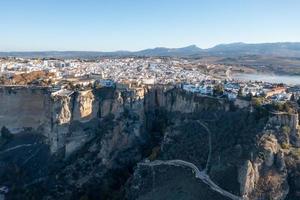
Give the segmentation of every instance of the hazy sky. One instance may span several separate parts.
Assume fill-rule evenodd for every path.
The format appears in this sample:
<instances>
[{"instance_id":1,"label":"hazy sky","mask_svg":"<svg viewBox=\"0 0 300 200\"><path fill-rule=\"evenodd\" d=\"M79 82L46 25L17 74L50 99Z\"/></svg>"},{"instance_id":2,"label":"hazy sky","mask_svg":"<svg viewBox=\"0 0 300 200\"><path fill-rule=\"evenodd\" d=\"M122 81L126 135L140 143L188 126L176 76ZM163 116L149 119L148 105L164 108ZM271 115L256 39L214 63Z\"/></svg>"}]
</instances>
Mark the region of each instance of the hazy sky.
<instances>
[{"instance_id":1,"label":"hazy sky","mask_svg":"<svg viewBox=\"0 0 300 200\"><path fill-rule=\"evenodd\" d=\"M168 47L180 47L195 44L200 47L205 48L221 43L242 42L252 43L290 41L300 41L300 0L0 0L0 51L49 50L87 50L100 51L125 50L136 50L161 46Z\"/></svg>"}]
</instances>

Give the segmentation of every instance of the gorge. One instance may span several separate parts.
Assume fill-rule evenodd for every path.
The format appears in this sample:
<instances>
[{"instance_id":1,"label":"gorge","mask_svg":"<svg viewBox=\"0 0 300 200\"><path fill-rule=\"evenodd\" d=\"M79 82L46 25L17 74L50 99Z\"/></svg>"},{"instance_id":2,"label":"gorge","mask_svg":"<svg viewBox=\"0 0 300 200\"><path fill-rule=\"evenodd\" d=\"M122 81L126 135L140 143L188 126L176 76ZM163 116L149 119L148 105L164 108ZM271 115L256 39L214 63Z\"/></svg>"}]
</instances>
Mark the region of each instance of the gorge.
<instances>
[{"instance_id":1,"label":"gorge","mask_svg":"<svg viewBox=\"0 0 300 200\"><path fill-rule=\"evenodd\" d=\"M5 196L6 199L138 199L233 199L229 196L244 199L285 199L292 200L300 197L300 142L299 111L296 105L293 112L275 113L262 106L256 107L246 100L232 102L225 99L199 95L187 92L178 87L170 86L159 86L136 88L106 87L72 91L68 90L54 91L49 87L0 86L0 129L2 126L0 145L0 185L6 185L10 190ZM191 171L189 167L178 164L178 160L195 165L201 173Z\"/></svg>"}]
</instances>

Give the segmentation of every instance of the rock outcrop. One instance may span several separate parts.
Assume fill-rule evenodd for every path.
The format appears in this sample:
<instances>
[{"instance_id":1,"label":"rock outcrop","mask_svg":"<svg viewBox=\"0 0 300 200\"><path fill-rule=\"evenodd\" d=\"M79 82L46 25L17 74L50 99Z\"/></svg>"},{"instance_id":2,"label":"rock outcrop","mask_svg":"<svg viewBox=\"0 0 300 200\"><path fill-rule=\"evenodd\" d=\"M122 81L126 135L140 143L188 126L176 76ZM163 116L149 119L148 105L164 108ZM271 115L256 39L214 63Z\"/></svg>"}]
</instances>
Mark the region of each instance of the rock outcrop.
<instances>
[{"instance_id":1,"label":"rock outcrop","mask_svg":"<svg viewBox=\"0 0 300 200\"><path fill-rule=\"evenodd\" d=\"M280 200L294 198L293 195L287 195L291 193L297 194L297 191L291 192L291 190L296 190L295 185L290 183L291 181L289 177L293 177L297 174L295 171L298 165L297 163L299 158L294 159L296 149L298 149L297 141L299 140L299 122L298 113L287 113L279 112L270 114L269 119L264 128L263 134L258 137L257 144L256 156L252 157L251 160L247 160L239 169L239 173L240 193L247 199L276 199Z\"/></svg>"},{"instance_id":2,"label":"rock outcrop","mask_svg":"<svg viewBox=\"0 0 300 200\"><path fill-rule=\"evenodd\" d=\"M254 161L247 160L244 165L240 168L239 173L240 192L245 199L272 199L281 200L285 199L289 191L287 169L284 162L284 155L274 135L266 133L262 137L259 141L259 146L258 157L253 160Z\"/></svg>"},{"instance_id":3,"label":"rock outcrop","mask_svg":"<svg viewBox=\"0 0 300 200\"><path fill-rule=\"evenodd\" d=\"M96 99L92 90L88 90L86 91L79 91L76 96L75 99L73 114L73 116L72 120L76 121L80 121L83 122L91 120L93 118L97 117L98 106L99 104Z\"/></svg>"},{"instance_id":4,"label":"rock outcrop","mask_svg":"<svg viewBox=\"0 0 300 200\"><path fill-rule=\"evenodd\" d=\"M259 178L259 175L257 165L253 164L250 160L246 160L244 165L240 167L239 172L238 180L240 184L240 192L243 197L247 197L250 193L252 193L255 188L257 182Z\"/></svg>"}]
</instances>

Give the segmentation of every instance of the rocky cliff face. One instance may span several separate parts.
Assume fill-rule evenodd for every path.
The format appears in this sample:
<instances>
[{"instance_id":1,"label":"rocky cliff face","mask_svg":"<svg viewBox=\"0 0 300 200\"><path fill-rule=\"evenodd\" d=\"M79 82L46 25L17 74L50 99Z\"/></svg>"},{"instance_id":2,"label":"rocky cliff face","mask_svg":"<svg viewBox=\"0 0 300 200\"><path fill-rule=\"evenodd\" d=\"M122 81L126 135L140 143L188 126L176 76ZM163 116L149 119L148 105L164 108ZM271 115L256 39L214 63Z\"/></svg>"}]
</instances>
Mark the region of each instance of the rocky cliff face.
<instances>
[{"instance_id":1,"label":"rocky cliff face","mask_svg":"<svg viewBox=\"0 0 300 200\"><path fill-rule=\"evenodd\" d=\"M101 112L100 117L104 117L111 113L115 114L122 112L122 105L123 103L119 93L110 98L95 97L94 91L90 90L86 91L71 92L59 94L53 93L47 87L0 87L0 97L0 127L6 127L13 133L20 133L26 130L30 129L38 132L45 136L50 146L51 152L55 153L61 150L64 152L66 147L75 134L75 136L83 136L87 134L79 128L79 124L87 124L91 121L98 118L99 111ZM105 93L114 93L114 89L110 89L112 91ZM74 130L76 125L78 130ZM70 150L73 148L67 148Z\"/></svg>"},{"instance_id":2,"label":"rocky cliff face","mask_svg":"<svg viewBox=\"0 0 300 200\"><path fill-rule=\"evenodd\" d=\"M59 150L64 148L66 143L66 138L69 131L69 126L71 122L72 114L72 97L70 96L53 96L51 100L51 130L48 134L48 138L50 146L51 152L55 153Z\"/></svg>"},{"instance_id":3,"label":"rocky cliff face","mask_svg":"<svg viewBox=\"0 0 300 200\"><path fill-rule=\"evenodd\" d=\"M247 160L243 166L239 170L239 174L240 192L245 199L293 199L299 197L298 187L295 187L294 182L298 175L292 170L296 170L299 166L299 155L294 155L298 153L299 128L299 121L297 113L279 113L270 115L268 122L266 124L261 136L257 139L257 149L256 156L252 156L251 160ZM293 177L292 184L291 183L291 177ZM293 188L289 187L294 184Z\"/></svg>"},{"instance_id":4,"label":"rocky cliff face","mask_svg":"<svg viewBox=\"0 0 300 200\"><path fill-rule=\"evenodd\" d=\"M1 129L4 126L14 133L20 132L25 128L39 129L50 130L50 108L51 100L50 93L46 88L28 87L0 87L0 125Z\"/></svg>"},{"instance_id":5,"label":"rocky cliff face","mask_svg":"<svg viewBox=\"0 0 300 200\"><path fill-rule=\"evenodd\" d=\"M219 100L208 96L206 97L202 97L189 93L177 88L172 88L159 87L155 88L148 89L146 93L145 103L145 107L146 111L151 110L156 107L161 108L169 112L193 113L203 110L209 110L213 109L222 110L229 110L229 103L224 103L224 99Z\"/></svg>"},{"instance_id":6,"label":"rocky cliff face","mask_svg":"<svg viewBox=\"0 0 300 200\"><path fill-rule=\"evenodd\" d=\"M260 111L249 112L247 104L239 104L234 106L245 109L238 109L231 107L229 103L223 102L217 99L209 99L201 98L199 103L196 96L186 95L179 91L174 90L170 93L153 90L151 102L162 109L167 111L165 122L167 126L163 127L161 144L152 149L152 153L148 159L153 160L174 160L178 159L193 163L208 172L209 176L222 188L232 192L244 199L294 199L299 192L294 190L299 187L295 180L298 176L295 170L299 167L298 163L299 157L295 160L295 154L298 150L296 143L298 136L299 123L298 114L261 115ZM181 196L172 184L180 175L174 174L170 177L171 171L168 166L161 166L154 168L138 166L134 175L128 183L127 198L132 199L150 199L154 197L158 198L172 199L172 195L165 191ZM195 199L203 197L203 190L194 193L194 189L184 188L182 192L186 192L189 199ZM170 180L161 185L154 181L157 176L164 177ZM205 199L225 199L226 197L217 197L211 194ZM211 139L206 135L211 131ZM187 194L194 194L193 198ZM191 176L185 179L190 180ZM190 103L187 99L192 99ZM162 173L162 169L167 169ZM209 132L204 126L210 130ZM291 184L291 176L293 176Z\"/></svg>"},{"instance_id":7,"label":"rocky cliff face","mask_svg":"<svg viewBox=\"0 0 300 200\"><path fill-rule=\"evenodd\" d=\"M296 147L300 148L300 133L299 118L299 114L297 113L281 113L279 114L275 114L270 118L269 123L270 126L274 126L278 128L279 127L283 127L288 128L288 135L285 134L286 141L284 142L290 143Z\"/></svg>"},{"instance_id":8,"label":"rocky cliff face","mask_svg":"<svg viewBox=\"0 0 300 200\"><path fill-rule=\"evenodd\" d=\"M75 103L73 111L73 116L72 120L84 122L92 119L93 118L97 117L98 105L92 90L87 90L89 91L79 91L76 96L75 99Z\"/></svg>"},{"instance_id":9,"label":"rocky cliff face","mask_svg":"<svg viewBox=\"0 0 300 200\"><path fill-rule=\"evenodd\" d=\"M240 192L244 199L275 199L280 200L286 198L289 191L287 170L284 159L284 154L279 145L274 135L265 133L260 140L258 156L254 161L247 160L245 163L239 170L239 174Z\"/></svg>"},{"instance_id":10,"label":"rocky cliff face","mask_svg":"<svg viewBox=\"0 0 300 200\"><path fill-rule=\"evenodd\" d=\"M45 89L13 89L13 93L7 88L0 90L1 102L7 106L0 109L0 125L4 125L11 130L20 130L29 126L34 133L39 133L44 137L28 144L27 132L21 131L20 135L0 148L0 161L9 162L19 169L1 172L1 162L0 163L0 180L5 180L15 189L6 197L28 199L173 199L204 199L212 200L231 199L219 192L220 188L232 195L251 200L266 199L294 199L299 197L299 169L300 165L297 144L299 124L298 115L276 116L256 110L252 113L244 101L235 105L223 99L201 96L185 92L179 88L154 87L128 90L120 90L113 88L104 88L82 91L54 94ZM198 167L206 181L198 180L188 168L180 166L149 166L142 164L156 160L182 160L193 164ZM17 144L17 148L28 148L28 156L20 153L5 155L15 148ZM35 166L39 166L39 172L35 176L29 169L34 167L30 165L30 159L35 159ZM21 121L14 121L3 116L15 117L19 113ZM28 99L29 103L23 103L27 108L22 108L22 98ZM18 173L18 179L9 182ZM24 162L28 165L28 169L21 166ZM25 146L20 146L19 141L24 141ZM29 120L25 120L25 115L30 116ZM14 161L24 159L21 163Z\"/></svg>"}]
</instances>

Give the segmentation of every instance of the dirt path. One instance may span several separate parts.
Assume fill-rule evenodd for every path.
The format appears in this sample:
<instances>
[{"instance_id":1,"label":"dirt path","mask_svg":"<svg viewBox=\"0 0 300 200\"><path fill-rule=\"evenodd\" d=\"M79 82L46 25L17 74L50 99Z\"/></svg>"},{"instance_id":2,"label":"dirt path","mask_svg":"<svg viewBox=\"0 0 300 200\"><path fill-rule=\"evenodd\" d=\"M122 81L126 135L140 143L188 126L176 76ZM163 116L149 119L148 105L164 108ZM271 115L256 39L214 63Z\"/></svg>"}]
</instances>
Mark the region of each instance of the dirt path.
<instances>
[{"instance_id":1,"label":"dirt path","mask_svg":"<svg viewBox=\"0 0 300 200\"><path fill-rule=\"evenodd\" d=\"M188 167L192 169L195 174L195 177L201 180L213 190L224 196L229 198L233 200L243 200L243 198L235 195L223 189L213 182L210 178L205 171L200 171L198 167L192 163L186 161L180 160L169 160L165 161L159 160L154 160L156 161L140 163L137 165L140 165L152 167L162 165L168 165L175 166Z\"/></svg>"}]
</instances>

